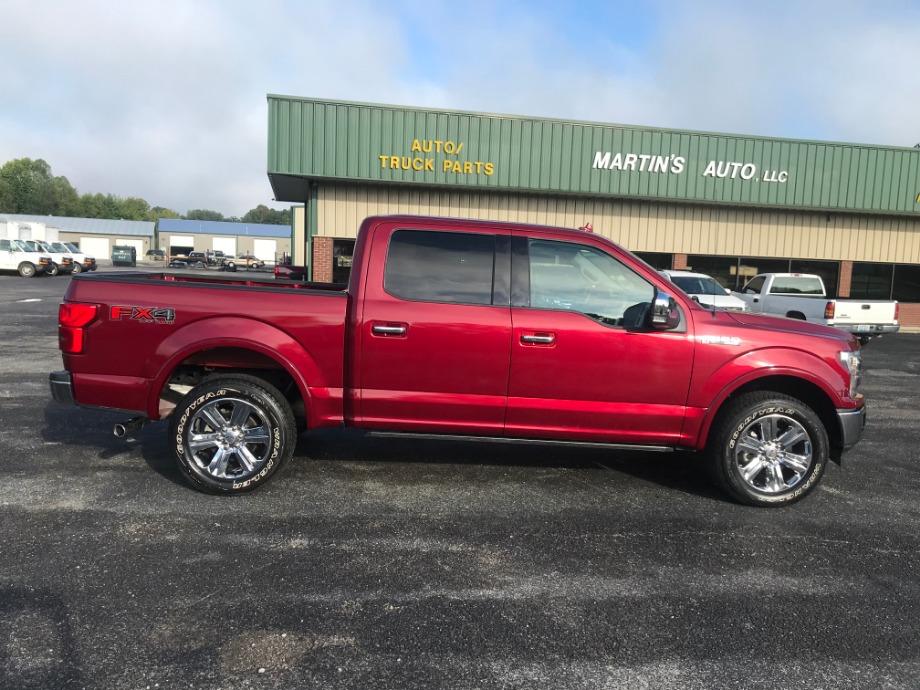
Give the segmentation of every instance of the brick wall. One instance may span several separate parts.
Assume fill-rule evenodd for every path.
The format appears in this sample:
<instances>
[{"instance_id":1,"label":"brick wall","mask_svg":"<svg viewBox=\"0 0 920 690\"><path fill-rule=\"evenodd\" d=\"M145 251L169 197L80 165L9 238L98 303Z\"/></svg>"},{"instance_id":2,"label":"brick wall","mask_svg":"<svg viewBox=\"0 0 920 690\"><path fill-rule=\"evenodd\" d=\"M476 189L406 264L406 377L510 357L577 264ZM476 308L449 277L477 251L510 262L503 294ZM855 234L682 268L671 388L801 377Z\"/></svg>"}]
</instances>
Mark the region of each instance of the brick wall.
<instances>
[{"instance_id":1,"label":"brick wall","mask_svg":"<svg viewBox=\"0 0 920 690\"><path fill-rule=\"evenodd\" d=\"M318 282L333 282L333 238L329 237L313 237L313 273L312 280Z\"/></svg>"},{"instance_id":2,"label":"brick wall","mask_svg":"<svg viewBox=\"0 0 920 690\"><path fill-rule=\"evenodd\" d=\"M678 253L673 255L672 270L686 270L688 265L688 254L683 254Z\"/></svg>"},{"instance_id":3,"label":"brick wall","mask_svg":"<svg viewBox=\"0 0 920 690\"><path fill-rule=\"evenodd\" d=\"M900 303L899 322L903 328L911 328L913 329L920 328L920 303Z\"/></svg>"},{"instance_id":4,"label":"brick wall","mask_svg":"<svg viewBox=\"0 0 920 690\"><path fill-rule=\"evenodd\" d=\"M838 296L842 298L849 297L852 283L852 277L853 261L841 261L838 282Z\"/></svg>"}]
</instances>

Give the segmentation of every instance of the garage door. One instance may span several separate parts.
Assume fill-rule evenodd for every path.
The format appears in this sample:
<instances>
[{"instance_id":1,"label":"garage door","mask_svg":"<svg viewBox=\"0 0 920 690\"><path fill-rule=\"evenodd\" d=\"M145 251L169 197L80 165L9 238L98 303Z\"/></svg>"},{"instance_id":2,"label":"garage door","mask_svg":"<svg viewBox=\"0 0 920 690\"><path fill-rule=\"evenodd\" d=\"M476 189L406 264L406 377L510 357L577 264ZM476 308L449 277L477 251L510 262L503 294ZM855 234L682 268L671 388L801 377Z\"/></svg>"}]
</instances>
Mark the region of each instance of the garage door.
<instances>
[{"instance_id":1,"label":"garage door","mask_svg":"<svg viewBox=\"0 0 920 690\"><path fill-rule=\"evenodd\" d=\"M116 245L123 246L130 246L135 248L137 258L141 259L144 255L144 244L143 240L121 238L116 239Z\"/></svg>"},{"instance_id":2,"label":"garage door","mask_svg":"<svg viewBox=\"0 0 920 690\"><path fill-rule=\"evenodd\" d=\"M253 253L260 259L267 262L274 263L277 243L276 240L256 239L254 241L254 249Z\"/></svg>"},{"instance_id":3,"label":"garage door","mask_svg":"<svg viewBox=\"0 0 920 690\"><path fill-rule=\"evenodd\" d=\"M168 244L169 250L168 252L170 256L181 255L185 255L194 249L194 237L188 236L173 235L168 237Z\"/></svg>"},{"instance_id":4,"label":"garage door","mask_svg":"<svg viewBox=\"0 0 920 690\"><path fill-rule=\"evenodd\" d=\"M236 238L230 237L213 237L212 250L220 251L227 255L236 255Z\"/></svg>"},{"instance_id":5,"label":"garage door","mask_svg":"<svg viewBox=\"0 0 920 690\"><path fill-rule=\"evenodd\" d=\"M79 247L82 252L97 259L104 259L111 258L110 253L110 243L108 238L88 237L79 237Z\"/></svg>"}]
</instances>

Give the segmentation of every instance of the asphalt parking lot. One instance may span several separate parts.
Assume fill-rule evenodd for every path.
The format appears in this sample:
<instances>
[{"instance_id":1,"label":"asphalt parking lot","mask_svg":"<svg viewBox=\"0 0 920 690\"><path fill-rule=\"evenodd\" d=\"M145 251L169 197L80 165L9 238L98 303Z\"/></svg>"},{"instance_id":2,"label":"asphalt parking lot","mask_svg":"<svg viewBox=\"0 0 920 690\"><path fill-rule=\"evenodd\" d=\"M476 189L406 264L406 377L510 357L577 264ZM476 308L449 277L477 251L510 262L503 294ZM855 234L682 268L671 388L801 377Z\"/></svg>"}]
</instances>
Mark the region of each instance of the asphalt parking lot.
<instances>
[{"instance_id":1,"label":"asphalt parking lot","mask_svg":"<svg viewBox=\"0 0 920 690\"><path fill-rule=\"evenodd\" d=\"M371 439L349 431L303 434L293 462L269 485L252 495L230 498L205 496L188 488L168 459L164 422L145 427L126 443L111 434L121 415L53 404L46 375L61 366L56 333L57 306L70 278L26 278L0 277L0 688L548 688L865 688L920 688L920 334L902 334L876 339L864 349L869 420L862 442L827 473L817 492L800 504L773 511L742 507L723 498L692 459L682 456L467 443Z\"/></svg>"}]
</instances>

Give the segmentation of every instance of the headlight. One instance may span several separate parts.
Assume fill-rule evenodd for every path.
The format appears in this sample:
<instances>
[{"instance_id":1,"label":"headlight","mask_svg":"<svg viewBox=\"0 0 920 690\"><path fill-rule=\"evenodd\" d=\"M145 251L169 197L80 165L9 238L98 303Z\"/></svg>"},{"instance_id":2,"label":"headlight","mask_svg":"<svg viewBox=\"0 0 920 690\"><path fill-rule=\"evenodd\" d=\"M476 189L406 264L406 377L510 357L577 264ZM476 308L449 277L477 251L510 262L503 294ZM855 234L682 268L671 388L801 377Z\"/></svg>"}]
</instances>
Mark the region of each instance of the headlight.
<instances>
[{"instance_id":1,"label":"headlight","mask_svg":"<svg viewBox=\"0 0 920 690\"><path fill-rule=\"evenodd\" d=\"M845 370L847 370L850 376L849 394L851 398L855 398L858 392L861 381L861 351L857 350L855 351L843 351L839 352L839 358Z\"/></svg>"}]
</instances>

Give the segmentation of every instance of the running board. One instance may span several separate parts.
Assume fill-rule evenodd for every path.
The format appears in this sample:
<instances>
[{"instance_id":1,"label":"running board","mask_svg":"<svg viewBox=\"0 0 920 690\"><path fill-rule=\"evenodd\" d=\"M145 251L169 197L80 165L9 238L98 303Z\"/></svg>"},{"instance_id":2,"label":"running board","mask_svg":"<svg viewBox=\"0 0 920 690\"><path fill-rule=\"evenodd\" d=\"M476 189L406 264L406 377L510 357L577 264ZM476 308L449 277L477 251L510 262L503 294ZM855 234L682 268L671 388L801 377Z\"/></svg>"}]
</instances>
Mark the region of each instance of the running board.
<instances>
[{"instance_id":1,"label":"running board","mask_svg":"<svg viewBox=\"0 0 920 690\"><path fill-rule=\"evenodd\" d=\"M677 449L672 446L628 444L570 440L483 436L405 432L370 430L364 430L365 435L375 437L404 439L409 438L424 440L446 440L455 441L518 444L570 447L586 447L619 450L656 452L660 453L673 452Z\"/></svg>"}]
</instances>

